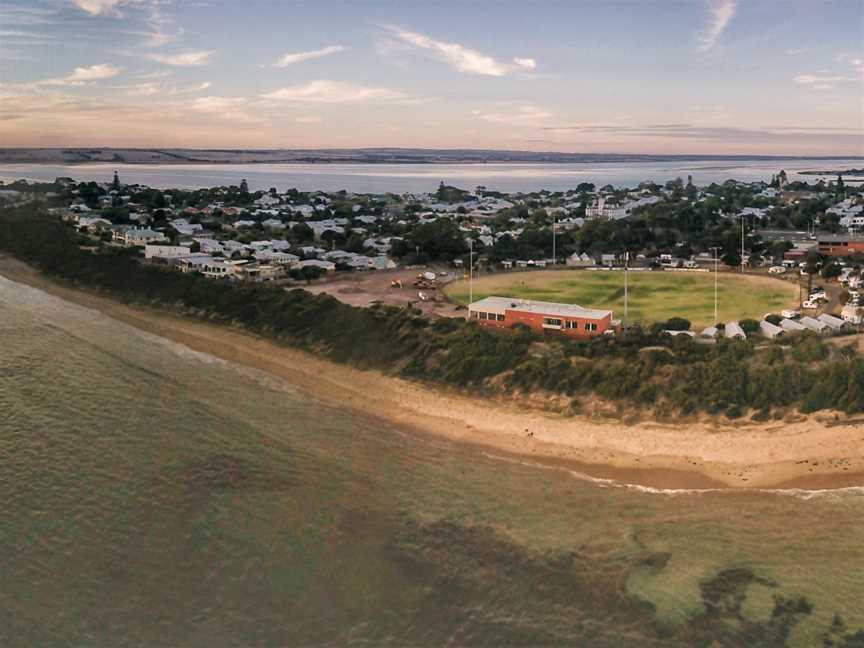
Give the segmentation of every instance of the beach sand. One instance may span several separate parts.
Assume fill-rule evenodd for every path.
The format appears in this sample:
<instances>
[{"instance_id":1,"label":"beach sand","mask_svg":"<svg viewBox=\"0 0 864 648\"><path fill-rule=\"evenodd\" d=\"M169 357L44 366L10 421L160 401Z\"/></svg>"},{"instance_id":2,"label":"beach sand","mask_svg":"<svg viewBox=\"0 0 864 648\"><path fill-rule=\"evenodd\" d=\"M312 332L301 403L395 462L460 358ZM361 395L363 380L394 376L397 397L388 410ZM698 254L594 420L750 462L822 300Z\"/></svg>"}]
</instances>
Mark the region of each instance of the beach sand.
<instances>
[{"instance_id":1,"label":"beach sand","mask_svg":"<svg viewBox=\"0 0 864 648\"><path fill-rule=\"evenodd\" d=\"M75 289L49 279L18 260L0 254L0 275L98 311L109 317L217 357L271 373L318 400L350 408L363 415L382 419L400 427L470 445L494 455L560 466L594 478L654 488L681 489L716 488L789 488L818 489L864 486L864 418L850 420L830 412L801 418L795 423L780 422L720 424L710 421L674 424L643 422L633 424L549 413L519 400L502 397L479 399L450 390L341 365L234 328L211 324L161 310L130 306L90 291Z\"/></svg>"}]
</instances>

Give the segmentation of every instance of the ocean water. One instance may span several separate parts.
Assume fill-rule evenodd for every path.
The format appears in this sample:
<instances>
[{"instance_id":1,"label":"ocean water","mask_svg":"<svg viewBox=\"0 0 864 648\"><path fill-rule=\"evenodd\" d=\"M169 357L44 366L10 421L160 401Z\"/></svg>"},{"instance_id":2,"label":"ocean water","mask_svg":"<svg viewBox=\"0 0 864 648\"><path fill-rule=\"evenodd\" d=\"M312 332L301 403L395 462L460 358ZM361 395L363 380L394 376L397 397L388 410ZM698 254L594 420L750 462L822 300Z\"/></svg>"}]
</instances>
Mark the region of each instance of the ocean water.
<instances>
[{"instance_id":1,"label":"ocean water","mask_svg":"<svg viewBox=\"0 0 864 648\"><path fill-rule=\"evenodd\" d=\"M835 641L864 627L864 488L827 492L676 492L626 487L421 436L308 398L277 378L202 354L0 277L0 646L19 646L502 646L506 645L675 646L820 645L833 623Z\"/></svg>"},{"instance_id":2,"label":"ocean water","mask_svg":"<svg viewBox=\"0 0 864 648\"><path fill-rule=\"evenodd\" d=\"M122 182L139 183L158 188L197 188L239 184L245 178L252 190L285 189L337 191L344 190L361 193L408 192L433 192L441 181L470 190L480 184L490 189L507 192L528 192L543 189L558 191L571 189L583 182L592 182L599 186L635 187L646 179L661 183L691 175L695 184L702 185L733 179L744 181L768 181L781 169L785 169L790 180L803 179L813 182L817 177L800 175L799 171L861 168L862 159L821 160L718 160L642 162L549 164L540 163L440 164L229 164L137 165L102 163L76 165L40 164L0 164L0 179L6 182L22 178L52 181L55 177L71 177L80 181L109 182L117 169Z\"/></svg>"}]
</instances>

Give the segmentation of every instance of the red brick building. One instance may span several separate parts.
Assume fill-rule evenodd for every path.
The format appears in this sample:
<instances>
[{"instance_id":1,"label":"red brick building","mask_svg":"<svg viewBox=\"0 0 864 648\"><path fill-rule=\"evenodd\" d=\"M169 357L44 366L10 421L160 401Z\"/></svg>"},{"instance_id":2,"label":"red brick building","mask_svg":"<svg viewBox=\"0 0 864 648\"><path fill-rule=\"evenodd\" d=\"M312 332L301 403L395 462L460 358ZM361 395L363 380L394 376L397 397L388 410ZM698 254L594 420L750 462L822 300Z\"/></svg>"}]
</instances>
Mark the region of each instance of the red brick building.
<instances>
[{"instance_id":1,"label":"red brick building","mask_svg":"<svg viewBox=\"0 0 864 648\"><path fill-rule=\"evenodd\" d=\"M823 235L818 238L818 249L821 254L840 257L847 256L857 253L864 253L864 238L848 236L831 236Z\"/></svg>"},{"instance_id":2,"label":"red brick building","mask_svg":"<svg viewBox=\"0 0 864 648\"><path fill-rule=\"evenodd\" d=\"M612 320L612 311L587 309L577 305L523 300L503 297L491 296L469 304L469 319L483 326L497 328L510 328L517 324L523 324L538 332L553 331L576 337L587 337L601 335L610 330L615 330L618 324Z\"/></svg>"}]
</instances>

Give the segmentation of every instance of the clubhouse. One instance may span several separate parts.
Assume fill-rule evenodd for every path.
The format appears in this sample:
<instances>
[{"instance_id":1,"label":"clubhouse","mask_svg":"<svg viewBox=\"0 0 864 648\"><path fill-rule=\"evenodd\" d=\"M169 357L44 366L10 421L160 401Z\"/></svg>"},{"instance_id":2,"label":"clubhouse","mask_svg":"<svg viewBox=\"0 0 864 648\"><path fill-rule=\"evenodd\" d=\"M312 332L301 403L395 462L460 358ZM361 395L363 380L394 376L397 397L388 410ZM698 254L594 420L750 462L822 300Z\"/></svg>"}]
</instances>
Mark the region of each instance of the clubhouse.
<instances>
[{"instance_id":1,"label":"clubhouse","mask_svg":"<svg viewBox=\"0 0 864 648\"><path fill-rule=\"evenodd\" d=\"M864 252L864 238L855 236L841 236L821 235L818 240L818 251L822 254L831 256L842 257Z\"/></svg>"},{"instance_id":2,"label":"clubhouse","mask_svg":"<svg viewBox=\"0 0 864 648\"><path fill-rule=\"evenodd\" d=\"M558 332L575 337L588 337L600 335L616 329L618 322L612 320L612 311L589 309L577 305L536 301L493 296L469 304L469 320L475 321L482 326L497 328L510 328L517 324L523 324L538 332Z\"/></svg>"}]
</instances>

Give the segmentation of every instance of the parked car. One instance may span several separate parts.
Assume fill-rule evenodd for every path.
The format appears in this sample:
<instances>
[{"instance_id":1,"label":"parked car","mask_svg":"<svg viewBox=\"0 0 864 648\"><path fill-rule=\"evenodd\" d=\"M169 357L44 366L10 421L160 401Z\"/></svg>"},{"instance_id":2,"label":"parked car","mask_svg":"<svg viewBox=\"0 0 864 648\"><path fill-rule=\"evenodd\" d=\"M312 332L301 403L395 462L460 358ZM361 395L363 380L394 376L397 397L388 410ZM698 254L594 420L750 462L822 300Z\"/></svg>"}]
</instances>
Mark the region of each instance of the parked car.
<instances>
[{"instance_id":1,"label":"parked car","mask_svg":"<svg viewBox=\"0 0 864 648\"><path fill-rule=\"evenodd\" d=\"M786 319L795 319L800 317L800 311L791 309L781 310L781 316Z\"/></svg>"},{"instance_id":2,"label":"parked car","mask_svg":"<svg viewBox=\"0 0 864 648\"><path fill-rule=\"evenodd\" d=\"M808 299L803 302L802 307L803 309L812 310L818 309L820 306L819 300Z\"/></svg>"},{"instance_id":3,"label":"parked car","mask_svg":"<svg viewBox=\"0 0 864 648\"><path fill-rule=\"evenodd\" d=\"M786 268L782 266L773 266L768 269L769 274L785 274L786 270Z\"/></svg>"}]
</instances>

